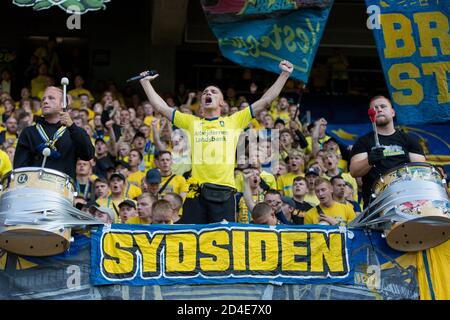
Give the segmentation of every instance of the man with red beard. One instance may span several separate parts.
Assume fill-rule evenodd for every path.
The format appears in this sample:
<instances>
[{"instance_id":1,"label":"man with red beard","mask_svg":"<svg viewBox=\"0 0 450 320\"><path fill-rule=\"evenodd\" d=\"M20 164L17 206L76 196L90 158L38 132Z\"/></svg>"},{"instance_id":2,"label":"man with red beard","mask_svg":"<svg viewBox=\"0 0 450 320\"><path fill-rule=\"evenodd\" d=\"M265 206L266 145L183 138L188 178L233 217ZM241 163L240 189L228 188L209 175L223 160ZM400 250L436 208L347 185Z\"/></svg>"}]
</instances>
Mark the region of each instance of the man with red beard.
<instances>
[{"instance_id":1,"label":"man with red beard","mask_svg":"<svg viewBox=\"0 0 450 320\"><path fill-rule=\"evenodd\" d=\"M362 194L365 208L369 205L372 186L377 179L387 171L392 168L408 162L425 162L426 160L424 153L419 143L404 132L395 129L394 122L395 112L389 99L383 96L375 96L370 102L370 108L374 109L376 113L376 126L379 138L380 146L375 146L375 140L374 133L370 132L358 139L352 149L350 167L350 172L353 177L362 177L363 184L362 189Z\"/></svg>"}]
</instances>

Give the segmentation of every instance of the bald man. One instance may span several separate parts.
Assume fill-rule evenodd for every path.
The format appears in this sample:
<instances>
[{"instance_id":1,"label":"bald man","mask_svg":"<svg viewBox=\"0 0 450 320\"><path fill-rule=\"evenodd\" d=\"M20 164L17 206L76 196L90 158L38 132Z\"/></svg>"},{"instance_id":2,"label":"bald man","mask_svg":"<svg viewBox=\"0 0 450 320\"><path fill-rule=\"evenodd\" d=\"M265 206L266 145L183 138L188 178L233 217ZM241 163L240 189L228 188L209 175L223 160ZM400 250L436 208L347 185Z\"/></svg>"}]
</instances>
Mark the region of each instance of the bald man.
<instances>
[{"instance_id":1,"label":"bald man","mask_svg":"<svg viewBox=\"0 0 450 320\"><path fill-rule=\"evenodd\" d=\"M65 173L75 179L76 177L76 163L78 159L89 161L94 157L94 148L87 133L81 128L76 126L73 122L68 112L64 112L62 108L63 93L62 90L56 87L48 87L45 91L41 102L42 116L37 118L35 125L25 128L20 135L18 141L13 164L13 168L28 167L41 167L43 159L42 151L47 147L52 151L47 160L45 168L50 168Z\"/></svg>"}]
</instances>

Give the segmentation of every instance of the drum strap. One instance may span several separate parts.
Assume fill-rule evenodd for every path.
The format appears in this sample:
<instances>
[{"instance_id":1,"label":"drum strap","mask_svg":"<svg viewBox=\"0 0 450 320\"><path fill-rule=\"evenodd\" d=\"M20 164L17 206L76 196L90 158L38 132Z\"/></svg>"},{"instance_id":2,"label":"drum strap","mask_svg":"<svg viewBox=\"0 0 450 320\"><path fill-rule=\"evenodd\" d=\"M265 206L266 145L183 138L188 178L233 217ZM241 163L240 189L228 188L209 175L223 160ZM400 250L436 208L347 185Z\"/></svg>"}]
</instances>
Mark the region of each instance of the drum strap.
<instances>
[{"instance_id":1,"label":"drum strap","mask_svg":"<svg viewBox=\"0 0 450 320\"><path fill-rule=\"evenodd\" d=\"M36 128L40 136L44 142L44 143L38 146L38 151L42 151L45 147L49 147L51 149L51 153L50 157L57 158L61 155L60 154L57 150L55 146L56 142L61 138L67 129L65 126L61 126L54 134L51 140L50 138L49 138L41 125L38 123L37 125L36 123Z\"/></svg>"}]
</instances>

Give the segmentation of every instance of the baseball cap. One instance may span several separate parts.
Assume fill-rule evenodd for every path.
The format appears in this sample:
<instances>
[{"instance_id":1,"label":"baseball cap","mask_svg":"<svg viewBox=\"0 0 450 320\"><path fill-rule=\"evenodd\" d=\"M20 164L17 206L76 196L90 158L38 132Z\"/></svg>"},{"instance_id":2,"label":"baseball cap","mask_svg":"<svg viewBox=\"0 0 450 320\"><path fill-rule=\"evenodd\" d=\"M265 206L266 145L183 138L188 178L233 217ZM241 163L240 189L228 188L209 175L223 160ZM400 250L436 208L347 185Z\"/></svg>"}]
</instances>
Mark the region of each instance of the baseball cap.
<instances>
[{"instance_id":1,"label":"baseball cap","mask_svg":"<svg viewBox=\"0 0 450 320\"><path fill-rule=\"evenodd\" d=\"M306 171L305 176L313 174L314 175L319 176L319 173L316 168L310 168Z\"/></svg>"},{"instance_id":2,"label":"baseball cap","mask_svg":"<svg viewBox=\"0 0 450 320\"><path fill-rule=\"evenodd\" d=\"M105 140L103 138L99 137L95 139L95 144L98 144L96 143L100 141L106 144Z\"/></svg>"},{"instance_id":3,"label":"baseball cap","mask_svg":"<svg viewBox=\"0 0 450 320\"><path fill-rule=\"evenodd\" d=\"M289 205L290 207L295 208L296 206L296 205L293 199L290 197L283 196L282 198L282 202Z\"/></svg>"},{"instance_id":4,"label":"baseball cap","mask_svg":"<svg viewBox=\"0 0 450 320\"><path fill-rule=\"evenodd\" d=\"M93 209L100 211L100 212L108 214L112 220L113 221L115 221L115 214L113 210L111 208L103 206L99 206L98 204L94 204L89 207L89 213L90 211L92 215L93 213Z\"/></svg>"},{"instance_id":5,"label":"baseball cap","mask_svg":"<svg viewBox=\"0 0 450 320\"><path fill-rule=\"evenodd\" d=\"M155 183L161 183L161 175L158 169L152 169L148 171L146 175L146 182L150 184Z\"/></svg>"},{"instance_id":6,"label":"baseball cap","mask_svg":"<svg viewBox=\"0 0 450 320\"><path fill-rule=\"evenodd\" d=\"M124 176L120 173L118 172L114 172L112 175L111 173L110 180L112 180L112 178L117 177L122 180L124 181L126 180Z\"/></svg>"},{"instance_id":7,"label":"baseball cap","mask_svg":"<svg viewBox=\"0 0 450 320\"><path fill-rule=\"evenodd\" d=\"M125 205L132 207L135 209L136 209L136 204L133 200L129 199L125 199L125 200L121 202L118 206L120 208Z\"/></svg>"}]
</instances>

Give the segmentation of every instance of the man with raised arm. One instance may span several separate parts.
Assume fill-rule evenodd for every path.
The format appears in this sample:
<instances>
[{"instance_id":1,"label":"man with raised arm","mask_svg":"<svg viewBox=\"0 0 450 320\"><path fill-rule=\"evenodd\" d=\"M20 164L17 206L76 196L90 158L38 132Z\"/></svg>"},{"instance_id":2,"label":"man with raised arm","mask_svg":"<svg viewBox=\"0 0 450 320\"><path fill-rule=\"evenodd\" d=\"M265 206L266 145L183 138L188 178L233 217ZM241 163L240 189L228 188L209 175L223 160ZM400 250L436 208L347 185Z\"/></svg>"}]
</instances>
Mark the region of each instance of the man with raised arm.
<instances>
[{"instance_id":1,"label":"man with raised arm","mask_svg":"<svg viewBox=\"0 0 450 320\"><path fill-rule=\"evenodd\" d=\"M293 70L293 65L285 60L280 62L281 73L275 82L258 101L229 117L221 117L221 106L225 104L224 98L220 89L215 86L209 86L204 89L201 98L201 106L204 112L204 118L200 118L193 115L182 113L170 107L166 103L155 91L150 82L159 75L147 76L146 72L140 74L145 77L140 82L152 106L165 117L172 121L174 125L188 132L192 150L192 181L191 187L194 191L196 184L199 192L190 192L184 204L182 217L179 223L200 224L219 222L225 220L232 222L236 221L236 209L234 172L236 151L238 138L242 130L246 128L254 116L271 103L280 93Z\"/></svg>"}]
</instances>

